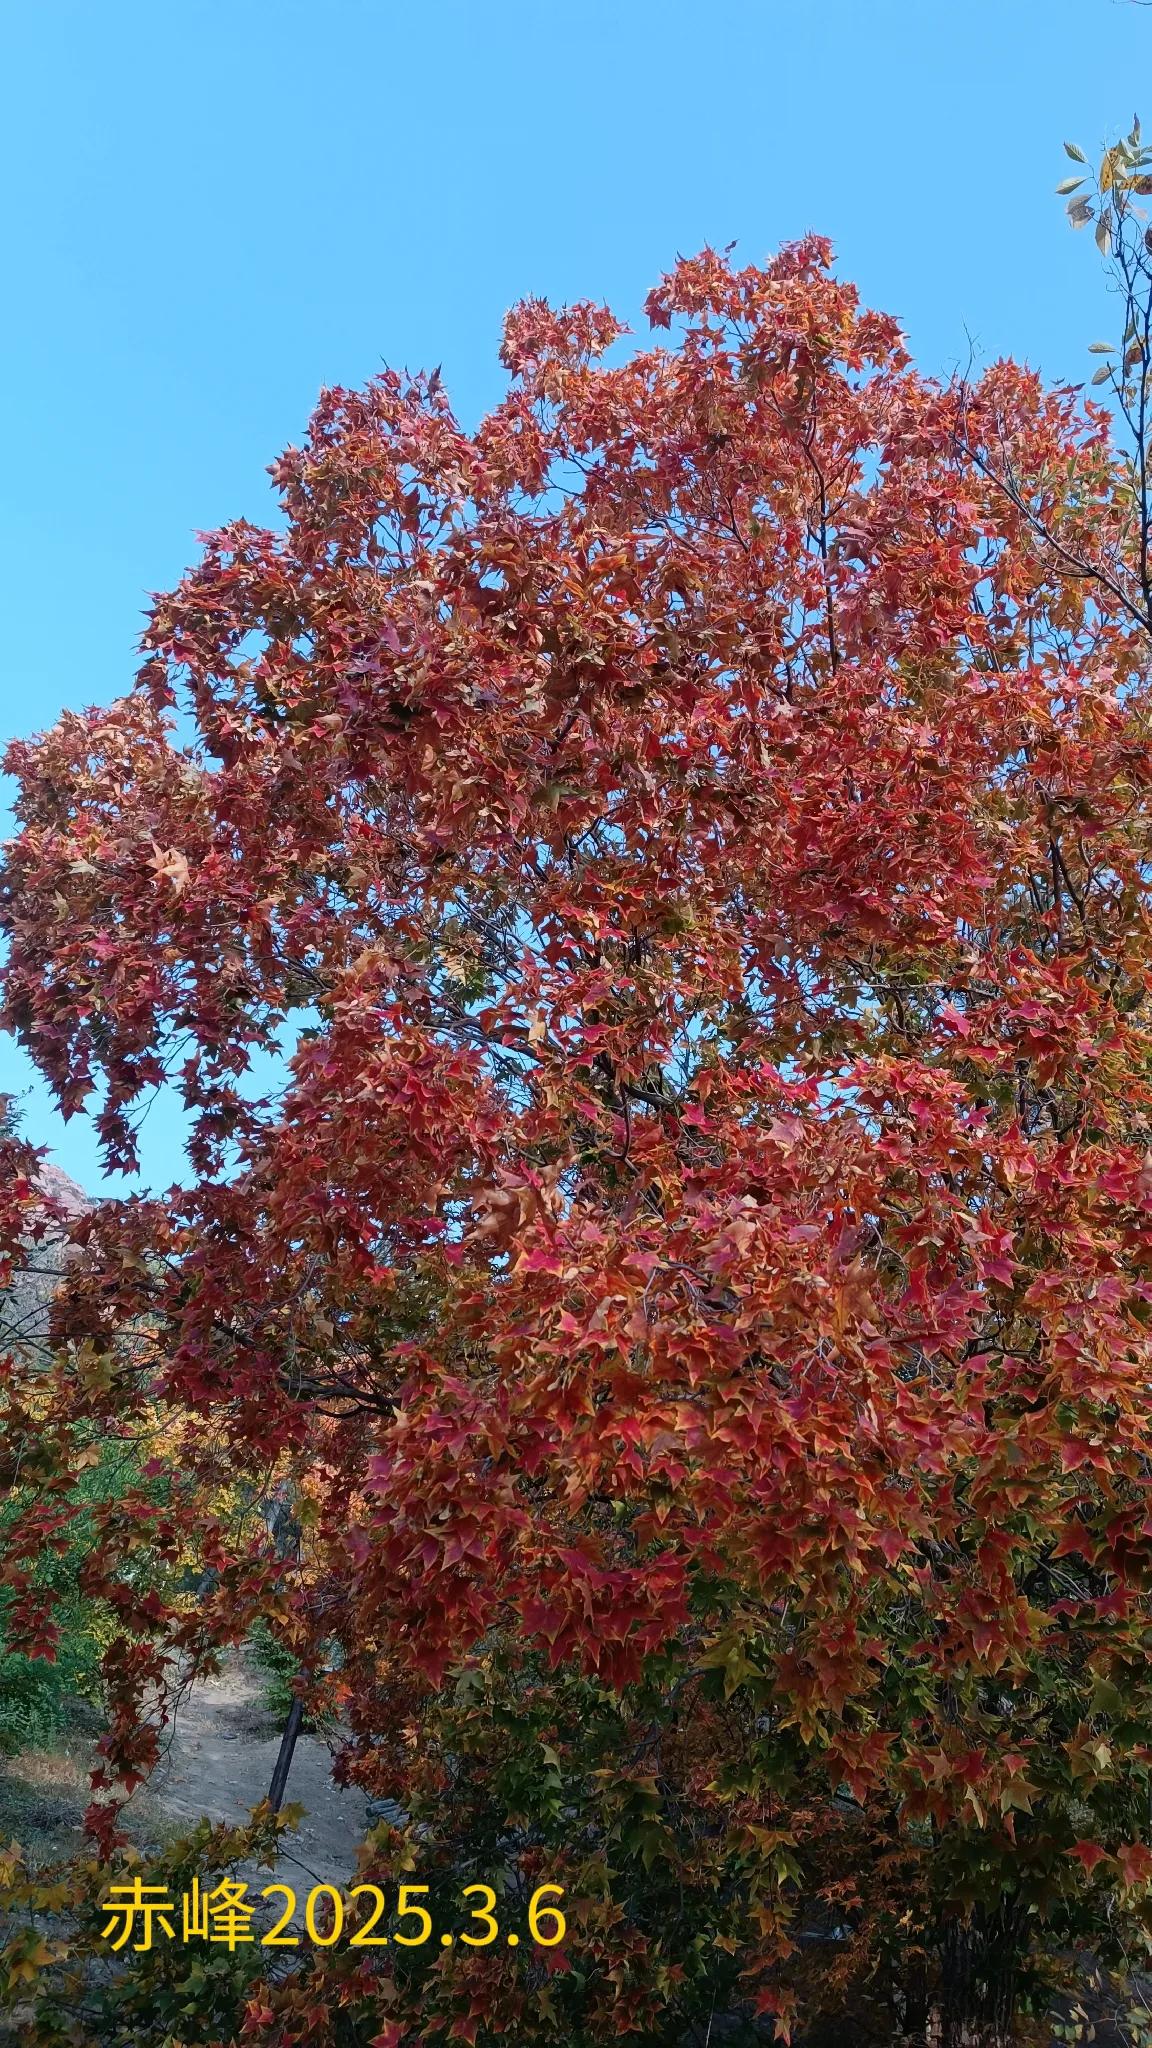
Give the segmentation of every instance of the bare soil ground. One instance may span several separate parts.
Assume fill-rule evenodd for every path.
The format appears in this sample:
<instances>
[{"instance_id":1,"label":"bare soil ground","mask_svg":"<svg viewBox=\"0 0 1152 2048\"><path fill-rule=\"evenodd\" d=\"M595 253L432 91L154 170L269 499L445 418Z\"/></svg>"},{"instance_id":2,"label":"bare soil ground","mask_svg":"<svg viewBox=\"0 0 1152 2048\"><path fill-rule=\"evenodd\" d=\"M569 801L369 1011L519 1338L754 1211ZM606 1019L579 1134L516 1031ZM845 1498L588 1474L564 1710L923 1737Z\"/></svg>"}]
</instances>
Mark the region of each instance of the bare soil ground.
<instances>
[{"instance_id":1,"label":"bare soil ground","mask_svg":"<svg viewBox=\"0 0 1152 2048\"><path fill-rule=\"evenodd\" d=\"M124 1824L145 1856L204 1817L216 1822L245 1823L252 1808L267 1796L281 1734L264 1701L265 1676L247 1653L233 1652L217 1676L200 1682L182 1705L150 1782L135 1793L124 1811ZM283 1898L261 1902L259 1892L274 1881L292 1887L298 1902L291 1924L303 1935L305 1902L313 1885L323 1883L345 1890L355 1873L357 1847L369 1822L364 1794L343 1791L332 1782L329 1746L315 1735L302 1734L296 1744L285 1798L307 1809L298 1828L286 1837L275 1867L241 1865L237 1871L257 1908L256 1926L282 1920ZM99 1715L77 1702L73 1730L54 1746L0 1759L0 1845L18 1841L30 1865L61 1861L81 1847L83 1813L91 1797L89 1777L101 1724ZM32 2010L18 2005L0 2019L0 2044L20 2042Z\"/></svg>"},{"instance_id":2,"label":"bare soil ground","mask_svg":"<svg viewBox=\"0 0 1152 2048\"><path fill-rule=\"evenodd\" d=\"M200 1682L181 1706L152 1779L132 1797L124 1813L128 1830L145 1853L205 1816L216 1822L241 1823L267 1794L282 1734L264 1704L264 1675L247 1652L230 1654L218 1675ZM100 1725L98 1716L78 1703L74 1729L54 1746L0 1759L0 1844L18 1840L30 1862L46 1863L71 1855L80 1844L82 1815L91 1797L88 1778ZM356 1849L368 1823L363 1794L344 1791L332 1782L330 1749L317 1735L302 1734L296 1744L285 1799L307 1808L299 1827L288 1837L275 1875L304 1894L315 1883L345 1884L355 1869ZM263 1868L259 1883L269 1883L273 1874Z\"/></svg>"},{"instance_id":3,"label":"bare soil ground","mask_svg":"<svg viewBox=\"0 0 1152 2048\"><path fill-rule=\"evenodd\" d=\"M162 1818L175 1831L202 1817L233 1823L246 1821L252 1807L267 1796L282 1732L270 1717L263 1701L264 1676L246 1653L233 1652L218 1675L198 1683L178 1713L172 1738L147 1790ZM364 1794L344 1791L332 1782L330 1749L318 1736L304 1734L297 1739L285 1799L305 1806L305 1817L288 1841L278 1874L288 1883L339 1883L347 1881L355 1869L356 1850L367 1825Z\"/></svg>"},{"instance_id":4,"label":"bare soil ground","mask_svg":"<svg viewBox=\"0 0 1152 2048\"><path fill-rule=\"evenodd\" d=\"M52 1863L69 1855L80 1846L83 1813L92 1796L88 1780L101 1721L93 1711L77 1701L72 1729L50 1747L25 1750L14 1756L0 1757L0 1844L18 1841L30 1863ZM164 1817L146 1790L133 1799L129 1820L132 1834L141 1844L162 1839L165 1829Z\"/></svg>"}]
</instances>

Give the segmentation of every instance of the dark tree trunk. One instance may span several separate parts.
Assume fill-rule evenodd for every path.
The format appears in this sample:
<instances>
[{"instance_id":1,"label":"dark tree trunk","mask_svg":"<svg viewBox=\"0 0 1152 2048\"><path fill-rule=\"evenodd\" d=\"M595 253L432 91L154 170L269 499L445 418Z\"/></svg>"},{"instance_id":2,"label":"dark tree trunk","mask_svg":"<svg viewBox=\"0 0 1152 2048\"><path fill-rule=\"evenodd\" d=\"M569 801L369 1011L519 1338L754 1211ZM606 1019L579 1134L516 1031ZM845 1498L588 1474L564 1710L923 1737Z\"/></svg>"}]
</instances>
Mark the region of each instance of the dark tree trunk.
<instances>
[{"instance_id":1,"label":"dark tree trunk","mask_svg":"<svg viewBox=\"0 0 1152 2048\"><path fill-rule=\"evenodd\" d=\"M909 1964L904 1986L903 2038L908 2048L929 2048L929 2017L928 1977L926 1959L921 1955Z\"/></svg>"},{"instance_id":2,"label":"dark tree trunk","mask_svg":"<svg viewBox=\"0 0 1152 2048\"><path fill-rule=\"evenodd\" d=\"M1005 1899L994 1913L977 1909L967 1921L957 1918L944 1924L940 1943L939 2024L935 2034L941 2048L1009 2048L1012 2039L1025 1913L1018 1899Z\"/></svg>"},{"instance_id":3,"label":"dark tree trunk","mask_svg":"<svg viewBox=\"0 0 1152 2048\"><path fill-rule=\"evenodd\" d=\"M274 1769L268 1799L273 1812L278 1812L282 1804L293 1753L303 1720L304 1709L302 1700L298 1696L293 1699L283 1733L276 1763Z\"/></svg>"}]
</instances>

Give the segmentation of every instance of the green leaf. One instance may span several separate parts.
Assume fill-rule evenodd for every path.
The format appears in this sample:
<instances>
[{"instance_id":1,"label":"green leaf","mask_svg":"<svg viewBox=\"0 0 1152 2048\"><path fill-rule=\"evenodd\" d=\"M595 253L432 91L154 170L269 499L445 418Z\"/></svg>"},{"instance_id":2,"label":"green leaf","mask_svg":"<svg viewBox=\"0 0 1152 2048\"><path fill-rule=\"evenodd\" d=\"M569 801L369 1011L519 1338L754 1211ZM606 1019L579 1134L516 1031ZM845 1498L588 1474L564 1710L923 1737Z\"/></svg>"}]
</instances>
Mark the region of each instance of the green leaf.
<instances>
[{"instance_id":1,"label":"green leaf","mask_svg":"<svg viewBox=\"0 0 1152 2048\"><path fill-rule=\"evenodd\" d=\"M1108 342L1098 342L1089 343L1089 352L1095 354L1110 354L1114 352L1114 345Z\"/></svg>"},{"instance_id":2,"label":"green leaf","mask_svg":"<svg viewBox=\"0 0 1152 2048\"><path fill-rule=\"evenodd\" d=\"M1066 141L1063 146L1067 155L1074 161L1086 164L1087 160L1083 152L1076 146Z\"/></svg>"},{"instance_id":3,"label":"green leaf","mask_svg":"<svg viewBox=\"0 0 1152 2048\"><path fill-rule=\"evenodd\" d=\"M802 1869L797 1859L787 1848L781 1847L776 1850L770 1859L775 1874L779 1882L800 1881L803 1875Z\"/></svg>"},{"instance_id":4,"label":"green leaf","mask_svg":"<svg viewBox=\"0 0 1152 2048\"><path fill-rule=\"evenodd\" d=\"M1092 385L1098 385L1103 383L1109 379L1112 374L1112 365L1105 365L1095 371L1091 381Z\"/></svg>"},{"instance_id":5,"label":"green leaf","mask_svg":"<svg viewBox=\"0 0 1152 2048\"><path fill-rule=\"evenodd\" d=\"M747 1678L759 1676L758 1667L747 1658L742 1641L734 1635L728 1635L712 1643L700 1660L702 1668L719 1668L724 1670L724 1696L726 1700Z\"/></svg>"},{"instance_id":6,"label":"green leaf","mask_svg":"<svg viewBox=\"0 0 1152 2048\"><path fill-rule=\"evenodd\" d=\"M1086 181L1082 178L1067 178L1059 183L1055 189L1057 196L1063 196L1079 189Z\"/></svg>"}]
</instances>

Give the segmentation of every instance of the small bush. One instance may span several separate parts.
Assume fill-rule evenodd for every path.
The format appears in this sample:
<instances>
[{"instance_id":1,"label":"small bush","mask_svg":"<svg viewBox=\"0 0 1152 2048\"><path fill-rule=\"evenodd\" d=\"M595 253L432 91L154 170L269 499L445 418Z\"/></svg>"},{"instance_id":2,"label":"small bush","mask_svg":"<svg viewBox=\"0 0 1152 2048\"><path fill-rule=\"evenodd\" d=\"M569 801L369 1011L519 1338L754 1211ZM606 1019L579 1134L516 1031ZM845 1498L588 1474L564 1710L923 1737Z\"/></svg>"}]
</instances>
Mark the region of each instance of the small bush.
<instances>
[{"instance_id":1,"label":"small bush","mask_svg":"<svg viewBox=\"0 0 1152 2048\"><path fill-rule=\"evenodd\" d=\"M263 1697L269 1713L283 1726L295 1697L293 1682L299 1671L299 1661L283 1644L265 1621L261 1620L254 1625L248 1639L252 1652L265 1677ZM302 1732L311 1732L313 1724L307 1716L302 1724Z\"/></svg>"},{"instance_id":2,"label":"small bush","mask_svg":"<svg viewBox=\"0 0 1152 2048\"><path fill-rule=\"evenodd\" d=\"M118 1442L102 1445L100 1461L79 1479L70 1499L82 1508L70 1528L65 1549L46 1552L35 1573L35 1583L57 1595L53 1618L59 1633L56 1660L33 1659L4 1648L4 1599L0 1597L0 1753L12 1755L24 1749L48 1746L74 1723L77 1699L98 1707L102 1698L102 1658L115 1631L105 1606L82 1592L79 1577L96 1541L91 1515L82 1511L141 1484L136 1447ZM22 1490L13 1490L0 1510L0 1551L9 1525L26 1505ZM157 1493L166 1483L163 1478L149 1483L146 1490Z\"/></svg>"}]
</instances>

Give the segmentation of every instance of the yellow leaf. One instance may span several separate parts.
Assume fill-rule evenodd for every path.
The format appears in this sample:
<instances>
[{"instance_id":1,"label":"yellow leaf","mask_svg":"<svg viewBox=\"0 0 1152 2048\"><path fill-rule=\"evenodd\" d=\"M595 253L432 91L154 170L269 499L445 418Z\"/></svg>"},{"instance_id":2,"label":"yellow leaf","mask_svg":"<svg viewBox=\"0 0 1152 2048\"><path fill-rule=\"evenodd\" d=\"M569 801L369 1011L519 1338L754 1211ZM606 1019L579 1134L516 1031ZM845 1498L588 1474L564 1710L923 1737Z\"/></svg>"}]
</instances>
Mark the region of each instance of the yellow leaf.
<instances>
[{"instance_id":1,"label":"yellow leaf","mask_svg":"<svg viewBox=\"0 0 1152 2048\"><path fill-rule=\"evenodd\" d=\"M42 1939L38 1939L33 1946L14 1958L8 1965L8 1973L11 1980L28 1983L33 1983L41 1970L53 1962L53 1954Z\"/></svg>"},{"instance_id":2,"label":"yellow leaf","mask_svg":"<svg viewBox=\"0 0 1152 2048\"><path fill-rule=\"evenodd\" d=\"M186 857L179 849L171 848L164 851L157 846L148 864L152 867L158 880L162 878L171 881L177 894L181 894L187 886L190 879L190 867Z\"/></svg>"}]
</instances>

